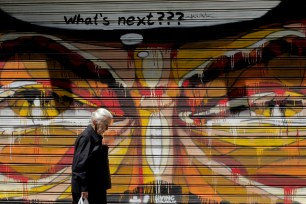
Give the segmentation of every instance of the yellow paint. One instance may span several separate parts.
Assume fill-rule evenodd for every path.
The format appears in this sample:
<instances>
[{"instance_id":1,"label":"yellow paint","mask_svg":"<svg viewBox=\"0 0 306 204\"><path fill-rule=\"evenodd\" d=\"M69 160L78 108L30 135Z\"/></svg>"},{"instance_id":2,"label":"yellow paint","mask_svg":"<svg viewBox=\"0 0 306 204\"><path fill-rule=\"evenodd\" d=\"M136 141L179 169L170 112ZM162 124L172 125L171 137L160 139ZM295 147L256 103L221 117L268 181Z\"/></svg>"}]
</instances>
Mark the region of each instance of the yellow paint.
<instances>
[{"instance_id":1,"label":"yellow paint","mask_svg":"<svg viewBox=\"0 0 306 204\"><path fill-rule=\"evenodd\" d=\"M251 45L270 34L281 30L283 29L265 29L267 30L262 30L255 32L249 33L232 41L231 38L227 39L220 40L212 42L204 42L201 44L200 42L187 44L181 47L177 55L177 59L172 62L172 66L176 71L176 75L175 79L181 79L186 73L191 71L191 70L195 69L206 61L212 59L222 56L225 52L242 48L245 48Z\"/></svg>"},{"instance_id":2,"label":"yellow paint","mask_svg":"<svg viewBox=\"0 0 306 204\"><path fill-rule=\"evenodd\" d=\"M122 142L118 144L118 146L114 148L111 152L111 155L121 155L120 157L116 157L116 159L111 159L110 162L110 170L111 174L115 173L119 167L121 163L124 158L124 154L125 156L129 148L127 147L130 145L131 139L129 136L128 138L123 140ZM109 157L112 158L112 156ZM130 136L132 136L131 134ZM123 147L120 147L121 146Z\"/></svg>"}]
</instances>

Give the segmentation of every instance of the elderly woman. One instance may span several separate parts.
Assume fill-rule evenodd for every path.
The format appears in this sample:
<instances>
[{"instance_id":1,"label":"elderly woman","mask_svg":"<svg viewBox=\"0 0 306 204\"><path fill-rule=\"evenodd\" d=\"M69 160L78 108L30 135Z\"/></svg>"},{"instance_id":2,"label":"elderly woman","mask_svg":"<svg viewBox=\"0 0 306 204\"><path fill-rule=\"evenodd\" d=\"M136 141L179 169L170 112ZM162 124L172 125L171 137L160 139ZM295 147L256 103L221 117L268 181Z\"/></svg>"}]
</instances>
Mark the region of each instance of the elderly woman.
<instances>
[{"instance_id":1,"label":"elderly woman","mask_svg":"<svg viewBox=\"0 0 306 204\"><path fill-rule=\"evenodd\" d=\"M75 149L72 167L72 191L73 203L77 203L81 197L88 200L90 204L102 204L107 203L106 198L106 190L111 187L110 180L109 166L108 159L108 148L106 145L102 145L103 134L108 128L108 127L112 122L113 116L107 109L100 108L93 112L91 119L91 124L79 135L75 143Z\"/></svg>"}]
</instances>

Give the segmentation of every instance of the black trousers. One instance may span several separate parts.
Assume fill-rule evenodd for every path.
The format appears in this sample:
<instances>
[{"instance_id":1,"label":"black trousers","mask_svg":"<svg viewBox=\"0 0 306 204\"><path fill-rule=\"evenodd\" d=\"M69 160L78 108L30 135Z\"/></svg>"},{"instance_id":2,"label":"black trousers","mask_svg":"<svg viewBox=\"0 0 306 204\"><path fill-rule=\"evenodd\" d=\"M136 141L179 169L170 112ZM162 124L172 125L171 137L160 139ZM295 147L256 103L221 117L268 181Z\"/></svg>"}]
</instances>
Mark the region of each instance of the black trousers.
<instances>
[{"instance_id":1,"label":"black trousers","mask_svg":"<svg viewBox=\"0 0 306 204\"><path fill-rule=\"evenodd\" d=\"M105 191L93 192L89 191L88 194L88 200L89 204L107 204L107 202L106 189ZM78 204L79 199L81 198L81 194L79 193L72 193L73 202L71 203L76 204Z\"/></svg>"}]
</instances>

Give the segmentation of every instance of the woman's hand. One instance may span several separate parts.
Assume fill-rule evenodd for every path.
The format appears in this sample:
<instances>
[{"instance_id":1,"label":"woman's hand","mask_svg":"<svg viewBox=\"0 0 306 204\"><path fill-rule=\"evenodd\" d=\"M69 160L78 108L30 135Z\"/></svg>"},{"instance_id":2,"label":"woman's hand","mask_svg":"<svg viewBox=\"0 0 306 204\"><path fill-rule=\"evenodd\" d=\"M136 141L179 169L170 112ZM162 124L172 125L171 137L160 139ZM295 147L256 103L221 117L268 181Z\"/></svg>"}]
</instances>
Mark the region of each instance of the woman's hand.
<instances>
[{"instance_id":1,"label":"woman's hand","mask_svg":"<svg viewBox=\"0 0 306 204\"><path fill-rule=\"evenodd\" d=\"M88 192L81 192L81 196L83 199L87 199L88 197Z\"/></svg>"}]
</instances>

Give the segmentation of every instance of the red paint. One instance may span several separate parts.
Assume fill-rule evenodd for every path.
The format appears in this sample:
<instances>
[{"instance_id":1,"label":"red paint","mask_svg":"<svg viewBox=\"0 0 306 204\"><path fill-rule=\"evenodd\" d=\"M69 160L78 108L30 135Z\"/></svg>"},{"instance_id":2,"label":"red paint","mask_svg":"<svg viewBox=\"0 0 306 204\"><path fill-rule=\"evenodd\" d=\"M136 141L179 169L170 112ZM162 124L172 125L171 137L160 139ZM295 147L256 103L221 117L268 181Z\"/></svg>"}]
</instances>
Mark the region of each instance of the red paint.
<instances>
[{"instance_id":1,"label":"red paint","mask_svg":"<svg viewBox=\"0 0 306 204\"><path fill-rule=\"evenodd\" d=\"M231 168L232 176L231 174L233 181L237 183L238 181L238 179L241 174L240 168L233 167Z\"/></svg>"},{"instance_id":2,"label":"red paint","mask_svg":"<svg viewBox=\"0 0 306 204\"><path fill-rule=\"evenodd\" d=\"M188 80L184 80L183 84L181 85L185 88L186 88L190 86L190 81Z\"/></svg>"},{"instance_id":3,"label":"red paint","mask_svg":"<svg viewBox=\"0 0 306 204\"><path fill-rule=\"evenodd\" d=\"M291 204L293 202L295 194L297 187L295 186L285 186L284 189L284 204Z\"/></svg>"},{"instance_id":4,"label":"red paint","mask_svg":"<svg viewBox=\"0 0 306 204\"><path fill-rule=\"evenodd\" d=\"M0 164L0 170L1 174L2 174L8 177L9 178L15 179L15 180L20 182L21 183L28 183L29 179L29 178L17 172L12 168L9 165L5 164ZM30 167L28 171L29 173L30 171Z\"/></svg>"}]
</instances>

